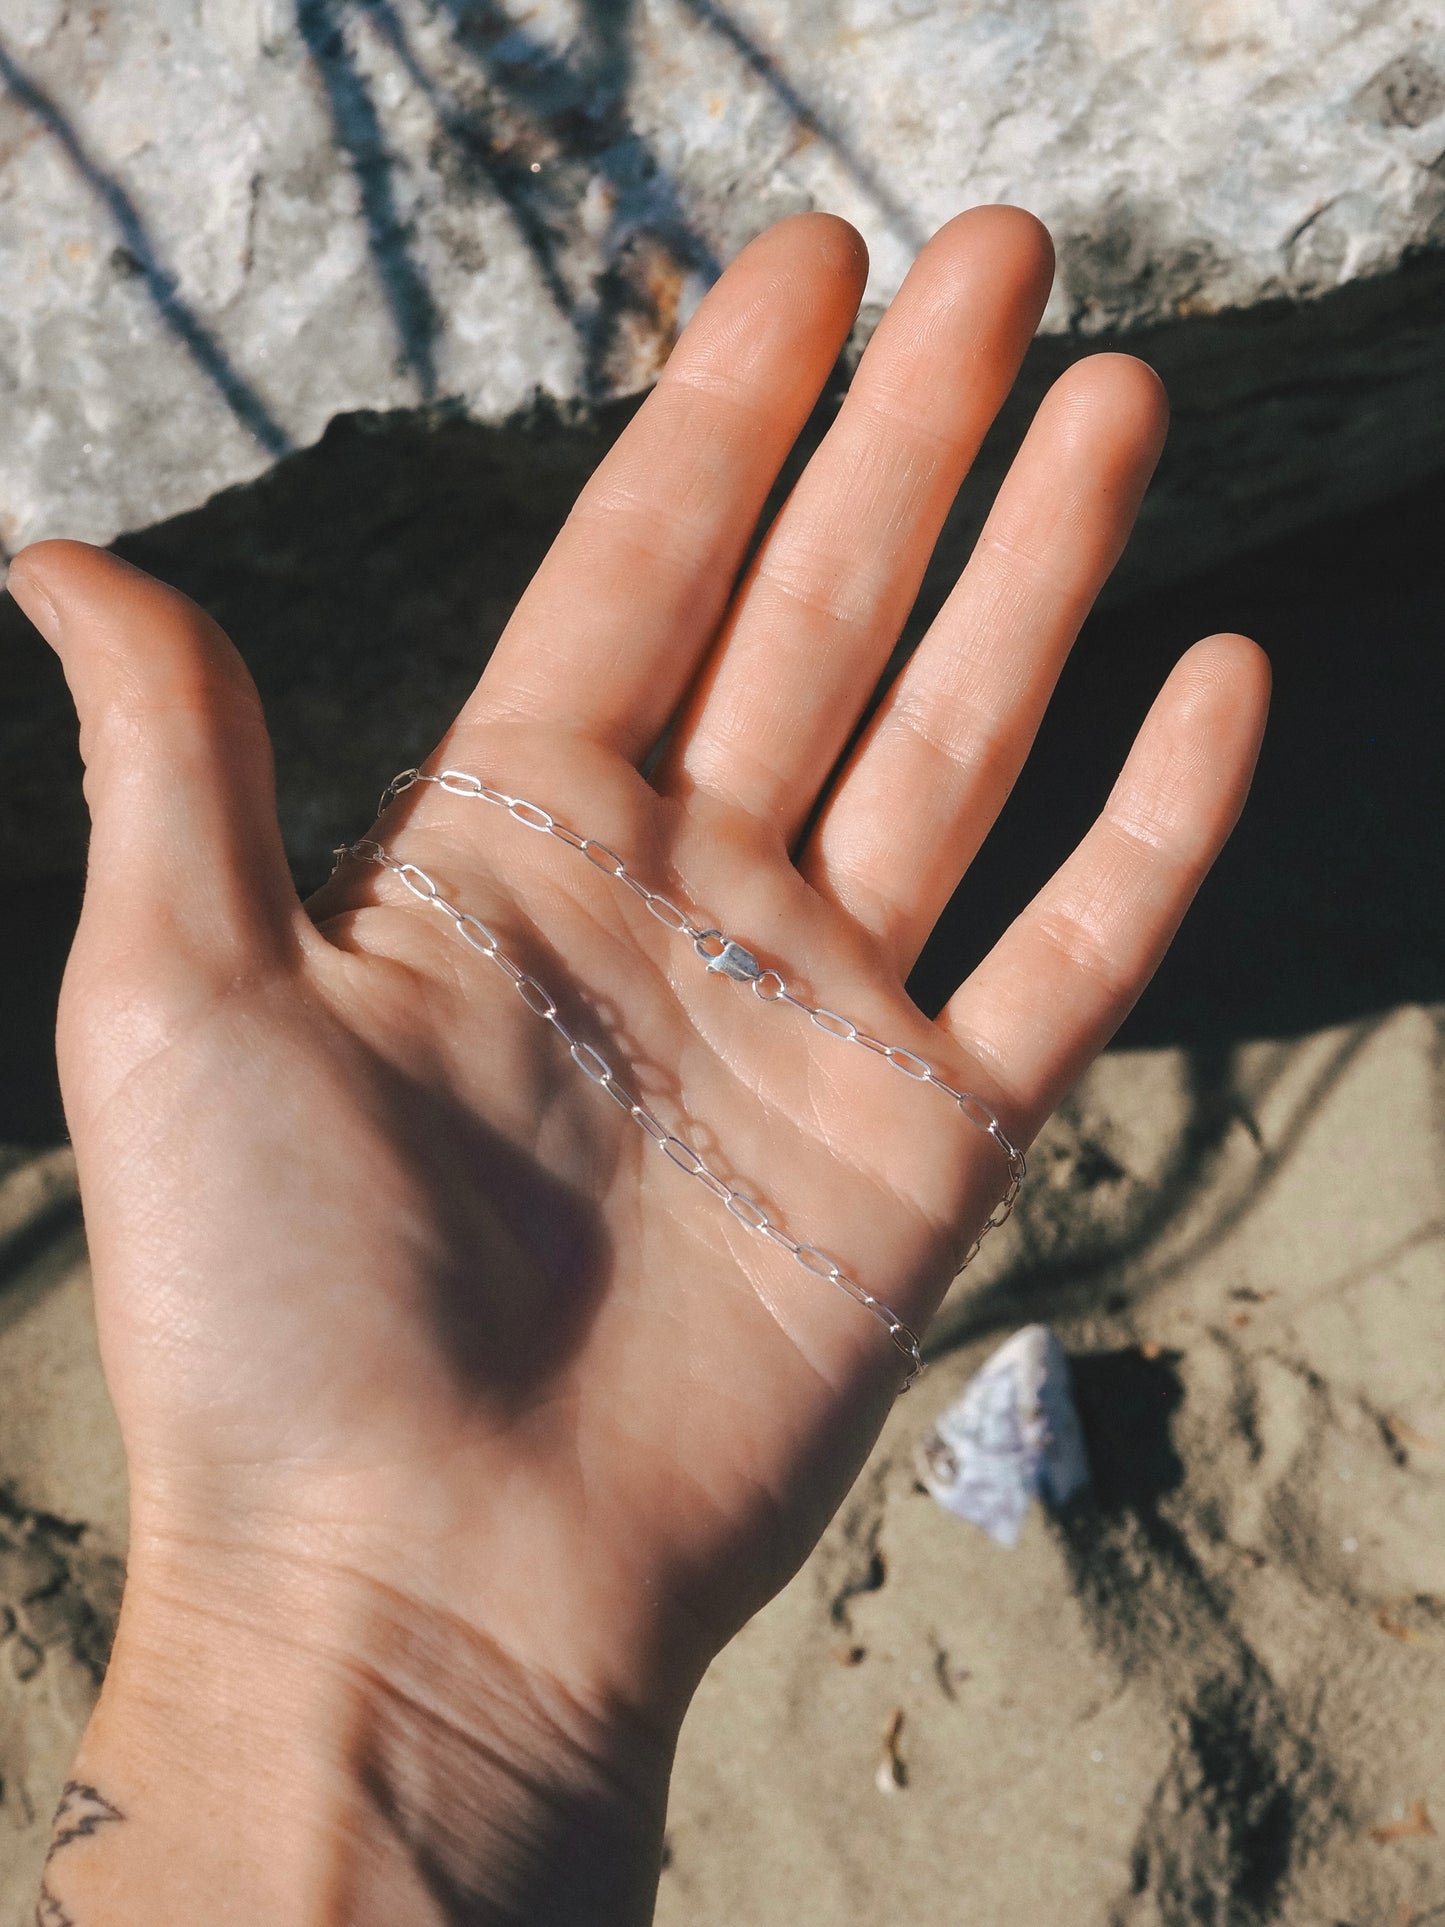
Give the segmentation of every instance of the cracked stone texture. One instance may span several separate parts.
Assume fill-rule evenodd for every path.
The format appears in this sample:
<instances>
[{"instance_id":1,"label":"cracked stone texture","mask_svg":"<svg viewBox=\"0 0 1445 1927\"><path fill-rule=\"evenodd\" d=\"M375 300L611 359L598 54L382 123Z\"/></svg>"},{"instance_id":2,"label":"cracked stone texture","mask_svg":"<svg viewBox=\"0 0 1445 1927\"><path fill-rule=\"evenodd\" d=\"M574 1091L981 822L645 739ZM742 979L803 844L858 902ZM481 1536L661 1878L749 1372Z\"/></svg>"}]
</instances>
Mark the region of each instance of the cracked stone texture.
<instances>
[{"instance_id":1,"label":"cracked stone texture","mask_svg":"<svg viewBox=\"0 0 1445 1927\"><path fill-rule=\"evenodd\" d=\"M864 332L925 234L966 203L1011 198L1037 209L1056 234L1062 263L1040 375L1088 341L1128 340L1155 356L1174 386L1182 427L1135 570L1154 579L1402 483L1440 461L1426 405L1445 399L1445 308L1438 251L1445 232L1445 29L1422 0L1310 0L1271 10L1236 0L1033 0L1008 8L912 0L550 0L509 10L498 0L164 0L142 9L8 0L0 33L0 532L7 547L60 531L102 541L170 519L316 441L337 415L443 406L496 425L542 396L581 409L643 389L716 266L772 217L806 206L832 207L859 223L874 253Z\"/></svg>"},{"instance_id":2,"label":"cracked stone texture","mask_svg":"<svg viewBox=\"0 0 1445 1927\"><path fill-rule=\"evenodd\" d=\"M1395 0L1272 11L1210 0L1170 9L1100 0L995 9L857 1L553 0L510 14L495 0L165 0L144 9L8 0L0 26L0 549L56 532L109 541L207 601L255 667L273 724L288 846L308 884L396 767L431 750L574 495L634 407L715 266L772 217L809 204L839 208L867 233L874 266L856 351L923 234L963 203L1005 195L1038 208L1060 242L1059 285L1033 356L945 531L903 646L951 584L1027 416L1048 381L1084 350L1123 343L1156 362L1175 401L1172 440L1112 594L1148 589L1438 471L1445 396L1445 32L1433 10ZM0 603L13 684L1 722L0 877L59 879L83 868L84 827L64 685ZM816 441L837 403L845 368L820 404L801 451Z\"/></svg>"}]
</instances>

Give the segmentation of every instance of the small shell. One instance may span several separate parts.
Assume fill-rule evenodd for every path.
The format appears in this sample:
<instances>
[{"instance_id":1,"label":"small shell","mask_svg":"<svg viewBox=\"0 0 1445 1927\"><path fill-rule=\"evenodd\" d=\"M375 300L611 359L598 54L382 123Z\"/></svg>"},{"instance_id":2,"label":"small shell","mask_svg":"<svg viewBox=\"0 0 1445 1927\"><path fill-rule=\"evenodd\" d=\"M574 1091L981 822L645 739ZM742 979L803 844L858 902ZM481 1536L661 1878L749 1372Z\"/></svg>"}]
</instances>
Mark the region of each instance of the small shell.
<instances>
[{"instance_id":1,"label":"small shell","mask_svg":"<svg viewBox=\"0 0 1445 1927\"><path fill-rule=\"evenodd\" d=\"M941 1414L919 1448L918 1469L922 1482L941 1506L977 1524L1004 1546L1014 1546L1030 1504L1037 1495L1056 1507L1065 1504L1090 1482L1083 1438L1073 1400L1067 1355L1049 1327L1034 1324L1019 1331L988 1359L957 1400Z\"/></svg>"}]
</instances>

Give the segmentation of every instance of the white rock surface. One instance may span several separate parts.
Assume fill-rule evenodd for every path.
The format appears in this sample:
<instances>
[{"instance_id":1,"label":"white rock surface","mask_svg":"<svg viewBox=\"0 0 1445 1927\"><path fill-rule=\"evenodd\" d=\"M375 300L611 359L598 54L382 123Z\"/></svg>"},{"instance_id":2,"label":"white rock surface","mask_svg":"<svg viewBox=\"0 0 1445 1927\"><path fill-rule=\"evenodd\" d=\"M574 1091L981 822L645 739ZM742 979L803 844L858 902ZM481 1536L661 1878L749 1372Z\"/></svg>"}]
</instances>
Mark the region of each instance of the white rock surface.
<instances>
[{"instance_id":1,"label":"white rock surface","mask_svg":"<svg viewBox=\"0 0 1445 1927\"><path fill-rule=\"evenodd\" d=\"M1445 23L1422 0L1302 0L1274 9L1235 0L1025 0L1009 6L915 0L538 0L256 0L155 0L145 7L70 8L60 0L7 0L0 21L0 536L7 548L60 530L104 541L186 511L318 437L334 415L444 401L496 422L541 392L574 403L643 387L714 265L776 215L813 204L854 219L874 250L870 305L887 300L921 237L964 204L998 197L1033 206L1057 234L1062 270L1045 328L1089 336L1157 331L1185 411L1243 406L1235 363L1260 354L1249 333L1181 354L1167 331L1222 311L1329 293L1392 271L1445 236ZM1408 427L1413 400L1355 447L1316 488L1294 489L1296 515L1384 487L1432 458ZM1440 299L1422 323L1412 282L1409 344L1373 385L1397 396L1439 355ZM1295 381L1328 390L1339 329L1304 327ZM1186 550L1226 548L1254 530L1253 515L1228 516L1217 477L1198 482L1217 521ZM1271 368L1268 432L1288 443L1300 411ZM1388 364L1389 300L1363 322ZM1260 452L1236 430L1224 442L1253 472ZM1180 527L1197 524L1201 507L1182 476Z\"/></svg>"}]
</instances>

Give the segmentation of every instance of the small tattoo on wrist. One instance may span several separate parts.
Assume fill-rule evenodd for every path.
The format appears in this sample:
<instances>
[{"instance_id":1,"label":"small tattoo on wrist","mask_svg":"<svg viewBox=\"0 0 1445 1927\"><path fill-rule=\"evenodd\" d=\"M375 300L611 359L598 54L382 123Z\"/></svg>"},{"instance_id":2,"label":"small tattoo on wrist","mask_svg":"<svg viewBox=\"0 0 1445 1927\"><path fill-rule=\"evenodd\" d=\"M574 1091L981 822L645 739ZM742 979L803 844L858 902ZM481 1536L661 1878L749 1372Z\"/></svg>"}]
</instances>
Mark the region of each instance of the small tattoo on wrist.
<instances>
[{"instance_id":1,"label":"small tattoo on wrist","mask_svg":"<svg viewBox=\"0 0 1445 1927\"><path fill-rule=\"evenodd\" d=\"M125 1816L92 1785L77 1781L70 1781L65 1784L55 1818L52 1840L45 1861L46 1871L35 1913L35 1927L79 1927L74 1917L56 1895L50 1884L49 1868L61 1850L74 1841L92 1834L104 1825L123 1821Z\"/></svg>"}]
</instances>

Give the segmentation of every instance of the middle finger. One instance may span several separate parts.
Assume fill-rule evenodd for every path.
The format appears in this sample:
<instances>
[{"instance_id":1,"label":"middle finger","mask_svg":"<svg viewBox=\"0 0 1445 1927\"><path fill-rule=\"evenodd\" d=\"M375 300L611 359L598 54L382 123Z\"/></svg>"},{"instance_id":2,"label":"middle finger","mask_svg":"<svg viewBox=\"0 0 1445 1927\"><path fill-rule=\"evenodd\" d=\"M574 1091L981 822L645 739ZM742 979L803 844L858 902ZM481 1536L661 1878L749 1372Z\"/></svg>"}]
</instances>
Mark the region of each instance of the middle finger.
<instances>
[{"instance_id":1,"label":"middle finger","mask_svg":"<svg viewBox=\"0 0 1445 1927\"><path fill-rule=\"evenodd\" d=\"M761 544L702 676L672 736L655 780L664 791L687 794L699 788L774 821L791 844L876 683L911 606L944 518L991 422L1007 393L1043 310L1053 270L1049 235L1032 216L1011 207L984 207L955 218L925 247L868 345L839 415Z\"/></svg>"}]
</instances>

